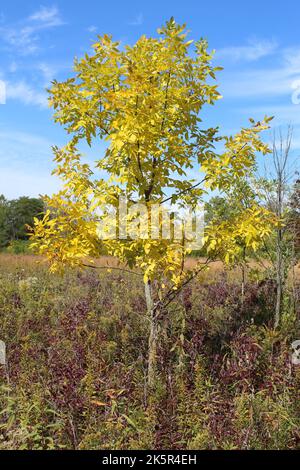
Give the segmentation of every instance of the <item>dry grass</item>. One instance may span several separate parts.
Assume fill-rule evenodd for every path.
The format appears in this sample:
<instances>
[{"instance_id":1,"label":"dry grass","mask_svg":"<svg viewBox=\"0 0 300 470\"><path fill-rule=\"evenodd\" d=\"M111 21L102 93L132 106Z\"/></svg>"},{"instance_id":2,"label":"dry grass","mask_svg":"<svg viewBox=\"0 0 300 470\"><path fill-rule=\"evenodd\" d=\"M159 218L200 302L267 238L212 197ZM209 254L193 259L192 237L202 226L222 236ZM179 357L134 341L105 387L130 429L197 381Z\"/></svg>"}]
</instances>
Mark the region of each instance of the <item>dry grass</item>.
<instances>
[{"instance_id":1,"label":"dry grass","mask_svg":"<svg viewBox=\"0 0 300 470\"><path fill-rule=\"evenodd\" d=\"M0 263L1 267L10 271L24 269L33 271L41 266L47 264L44 258L39 256L26 254L27 255L17 255L4 253L0 253ZM208 271L202 274L202 277L206 280L213 281L225 276L228 281L234 282L239 282L241 279L241 267L236 267L230 269L226 267L222 261L217 261L210 263ZM122 264L120 264L117 258L107 256L103 256L96 260L95 261L95 267L118 267L122 268ZM204 258L188 258L186 261L185 266L188 270L193 269L199 261L204 263L207 260ZM259 269L263 269L262 265L254 261L249 261L247 271L254 268ZM300 263L295 268L294 272L295 278L300 283ZM264 262L263 264L267 267L270 263ZM290 277L291 279L292 274L291 272Z\"/></svg>"},{"instance_id":2,"label":"dry grass","mask_svg":"<svg viewBox=\"0 0 300 470\"><path fill-rule=\"evenodd\" d=\"M43 258L35 255L17 255L4 253L0 253L0 262L1 266L5 268L6 267L12 269L16 268L16 269L32 267L37 266L39 263L44 262Z\"/></svg>"}]
</instances>

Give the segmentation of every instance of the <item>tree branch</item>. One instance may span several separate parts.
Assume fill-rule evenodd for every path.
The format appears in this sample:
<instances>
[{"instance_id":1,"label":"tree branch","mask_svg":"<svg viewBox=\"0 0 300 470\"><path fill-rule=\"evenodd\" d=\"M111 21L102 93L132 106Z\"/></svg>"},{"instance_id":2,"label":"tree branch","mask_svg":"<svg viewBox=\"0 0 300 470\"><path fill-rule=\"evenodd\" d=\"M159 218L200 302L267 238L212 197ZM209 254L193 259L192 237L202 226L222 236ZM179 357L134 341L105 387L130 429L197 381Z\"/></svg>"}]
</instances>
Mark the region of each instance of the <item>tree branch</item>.
<instances>
[{"instance_id":1,"label":"tree branch","mask_svg":"<svg viewBox=\"0 0 300 470\"><path fill-rule=\"evenodd\" d=\"M179 192L174 194L161 202L160 204L163 204L171 200L172 200L173 197L178 197L186 193L195 189L205 182L206 181L208 177L206 176L204 179L194 185L190 186L190 187L183 190Z\"/></svg>"}]
</instances>

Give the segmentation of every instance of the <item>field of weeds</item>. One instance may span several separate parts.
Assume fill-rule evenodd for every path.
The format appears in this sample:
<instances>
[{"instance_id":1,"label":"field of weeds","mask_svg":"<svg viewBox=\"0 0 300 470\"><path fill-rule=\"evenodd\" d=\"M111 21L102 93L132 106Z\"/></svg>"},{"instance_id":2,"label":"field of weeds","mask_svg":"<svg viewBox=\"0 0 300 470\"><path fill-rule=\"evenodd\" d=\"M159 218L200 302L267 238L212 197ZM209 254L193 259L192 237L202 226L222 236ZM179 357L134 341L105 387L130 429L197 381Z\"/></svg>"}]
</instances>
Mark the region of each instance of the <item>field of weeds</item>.
<instances>
[{"instance_id":1,"label":"field of weeds","mask_svg":"<svg viewBox=\"0 0 300 470\"><path fill-rule=\"evenodd\" d=\"M247 282L243 301L241 301L240 284L217 263L209 271L183 291L178 301L170 305L162 323L158 353L158 385L150 397L146 397L148 323L142 282L138 276L116 271L108 273L104 270L70 271L61 276L50 274L46 266L33 256L0 255L0 337L7 345L7 367L0 366L0 449L294 449L299 447L300 370L290 362L290 344L299 334L289 300L285 298L285 311L280 330L273 330L275 290L272 281ZM104 266L107 260L103 259L98 262Z\"/></svg>"}]
</instances>

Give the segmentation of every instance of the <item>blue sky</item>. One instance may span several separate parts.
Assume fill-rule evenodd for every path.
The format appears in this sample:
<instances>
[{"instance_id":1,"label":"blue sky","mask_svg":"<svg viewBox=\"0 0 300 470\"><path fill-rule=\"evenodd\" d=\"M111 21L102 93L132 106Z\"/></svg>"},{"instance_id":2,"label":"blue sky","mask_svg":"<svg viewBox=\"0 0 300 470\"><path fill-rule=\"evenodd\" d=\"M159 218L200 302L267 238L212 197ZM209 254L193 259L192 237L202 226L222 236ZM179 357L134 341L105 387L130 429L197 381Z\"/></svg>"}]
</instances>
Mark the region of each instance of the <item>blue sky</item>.
<instances>
[{"instance_id":1,"label":"blue sky","mask_svg":"<svg viewBox=\"0 0 300 470\"><path fill-rule=\"evenodd\" d=\"M51 175L52 163L51 144L64 145L66 137L62 129L52 121L52 112L47 106L47 95L45 89L53 78L62 80L71 75L73 58L87 53L98 34L108 33L123 43L134 43L141 34L156 35L156 29L172 16L180 23L187 22L191 38L198 39L203 36L208 39L211 49L216 49L215 64L224 66L224 71L219 73L218 80L223 99L205 113L207 126L220 124L224 133L236 132L241 125L247 125L249 116L259 119L266 114L276 116L274 126L284 126L290 122L294 127L293 151L296 159L300 153L300 103L300 64L299 1L289 0L282 2L252 0L248 2L215 0L210 2L200 0L172 1L118 1L86 0L82 2L72 0L42 1L2 0L0 7L0 80L6 84L7 100L5 105L0 105L0 192L9 198L25 195L35 196L56 191L60 183ZM93 158L90 151L88 157Z\"/></svg>"}]
</instances>

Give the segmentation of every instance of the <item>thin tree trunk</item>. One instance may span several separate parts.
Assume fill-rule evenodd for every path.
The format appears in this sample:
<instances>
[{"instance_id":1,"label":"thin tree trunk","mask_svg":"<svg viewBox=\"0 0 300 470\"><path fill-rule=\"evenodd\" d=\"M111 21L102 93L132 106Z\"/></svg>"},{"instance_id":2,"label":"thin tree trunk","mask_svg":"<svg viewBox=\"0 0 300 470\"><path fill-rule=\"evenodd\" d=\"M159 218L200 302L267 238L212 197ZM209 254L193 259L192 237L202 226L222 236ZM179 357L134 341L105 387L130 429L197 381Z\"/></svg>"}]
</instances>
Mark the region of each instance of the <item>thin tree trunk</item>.
<instances>
[{"instance_id":1,"label":"thin tree trunk","mask_svg":"<svg viewBox=\"0 0 300 470\"><path fill-rule=\"evenodd\" d=\"M244 304L245 294L245 266L243 263L242 268L242 276L241 293L241 301L242 305Z\"/></svg>"},{"instance_id":2,"label":"thin tree trunk","mask_svg":"<svg viewBox=\"0 0 300 470\"><path fill-rule=\"evenodd\" d=\"M289 125L287 132L286 141L284 141L281 130L279 136L279 145L276 144L276 136L274 133L273 146L273 161L276 174L277 192L276 210L278 218L282 220L284 213L284 202L286 191L286 186L288 182L288 177L287 168L288 162L292 139L292 129ZM285 256L283 251L284 229L279 227L277 231L276 256L276 275L277 293L276 297L275 320L274 325L276 329L279 326L282 312L282 303L284 287L284 283L286 274L285 269Z\"/></svg>"},{"instance_id":3,"label":"thin tree trunk","mask_svg":"<svg viewBox=\"0 0 300 470\"><path fill-rule=\"evenodd\" d=\"M145 293L147 308L148 317L150 322L150 328L148 346L148 363L147 380L148 390L154 389L156 378L157 354L158 325L157 318L157 312L154 308L152 293L151 282L147 282L145 285Z\"/></svg>"},{"instance_id":4,"label":"thin tree trunk","mask_svg":"<svg viewBox=\"0 0 300 470\"><path fill-rule=\"evenodd\" d=\"M293 225L293 229L292 234L293 232L292 252L292 286L293 306L293 311L294 315L297 315L297 302L296 283L296 275L295 268L297 263L296 258L295 248L296 240L296 225L294 221Z\"/></svg>"},{"instance_id":5,"label":"thin tree trunk","mask_svg":"<svg viewBox=\"0 0 300 470\"><path fill-rule=\"evenodd\" d=\"M276 279L277 291L276 298L275 321L275 329L279 326L281 314L282 299L283 289L283 264L282 241L283 235L281 227L277 232L277 238L276 261ZM277 196L278 200L277 202L278 206L278 215L281 219L282 215L282 203L283 205L282 196L283 196L282 179L281 175L279 175L278 186L278 192Z\"/></svg>"},{"instance_id":6,"label":"thin tree trunk","mask_svg":"<svg viewBox=\"0 0 300 470\"><path fill-rule=\"evenodd\" d=\"M282 261L278 260L277 265L277 275L276 282L277 286L276 301L275 320L275 329L279 326L281 314L282 294L282 287L281 268L281 262Z\"/></svg>"},{"instance_id":7,"label":"thin tree trunk","mask_svg":"<svg viewBox=\"0 0 300 470\"><path fill-rule=\"evenodd\" d=\"M243 258L241 268L242 274L241 293L241 299L242 305L244 304L245 294L246 273L246 249L244 246L243 251Z\"/></svg>"}]
</instances>

